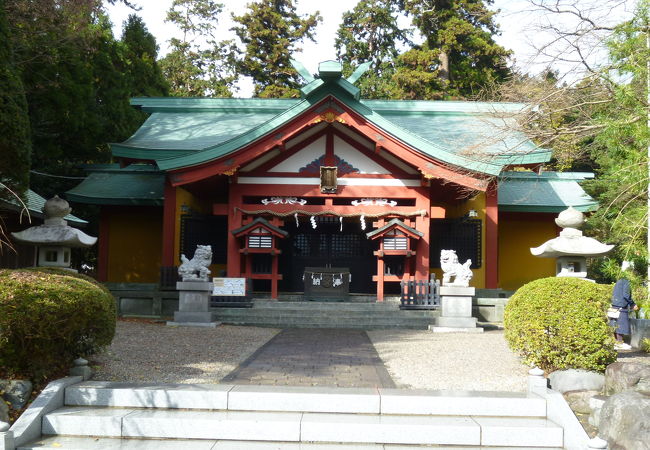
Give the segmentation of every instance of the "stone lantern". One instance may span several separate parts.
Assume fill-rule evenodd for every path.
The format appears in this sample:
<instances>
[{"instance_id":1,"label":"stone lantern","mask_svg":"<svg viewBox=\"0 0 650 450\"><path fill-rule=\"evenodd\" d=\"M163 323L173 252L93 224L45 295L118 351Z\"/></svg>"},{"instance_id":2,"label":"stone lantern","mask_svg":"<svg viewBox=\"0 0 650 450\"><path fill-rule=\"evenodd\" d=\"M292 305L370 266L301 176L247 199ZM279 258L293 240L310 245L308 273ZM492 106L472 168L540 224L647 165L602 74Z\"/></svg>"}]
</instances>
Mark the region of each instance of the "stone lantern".
<instances>
[{"instance_id":1,"label":"stone lantern","mask_svg":"<svg viewBox=\"0 0 650 450\"><path fill-rule=\"evenodd\" d=\"M90 236L79 230L69 226L63 218L72 211L67 201L56 196L46 201L42 211L45 216L44 224L32 227L19 232L13 232L12 236L19 242L31 245L37 246L38 250L37 267L56 267L69 269L71 261L70 252L71 247L90 247L96 243L97 238Z\"/></svg>"},{"instance_id":2,"label":"stone lantern","mask_svg":"<svg viewBox=\"0 0 650 450\"><path fill-rule=\"evenodd\" d=\"M580 229L584 223L584 214L570 206L569 208L561 212L555 220L556 224L563 229L558 237L550 240L538 247L529 249L532 254L539 257L556 258L556 277L565 277L586 278L587 273L586 258L603 256L609 253L614 247L600 242L593 238L584 236Z\"/></svg>"}]
</instances>

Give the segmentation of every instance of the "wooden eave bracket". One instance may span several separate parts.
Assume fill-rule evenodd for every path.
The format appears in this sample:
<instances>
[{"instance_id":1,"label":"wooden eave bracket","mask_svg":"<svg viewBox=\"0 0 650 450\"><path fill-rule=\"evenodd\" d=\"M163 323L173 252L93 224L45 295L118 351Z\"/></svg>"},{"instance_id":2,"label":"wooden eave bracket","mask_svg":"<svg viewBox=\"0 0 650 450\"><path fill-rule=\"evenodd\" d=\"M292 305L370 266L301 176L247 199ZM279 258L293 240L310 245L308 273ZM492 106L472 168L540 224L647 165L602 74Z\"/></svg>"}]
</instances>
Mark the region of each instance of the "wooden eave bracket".
<instances>
[{"instance_id":1,"label":"wooden eave bracket","mask_svg":"<svg viewBox=\"0 0 650 450\"><path fill-rule=\"evenodd\" d=\"M266 231L268 235L271 235L278 238L282 238L287 237L269 228L262 224L256 224L259 225L257 226L262 228ZM253 228L245 230L233 235L238 238L243 236L247 236L252 234L251 232ZM255 229L257 228L256 226Z\"/></svg>"},{"instance_id":2,"label":"wooden eave bracket","mask_svg":"<svg viewBox=\"0 0 650 450\"><path fill-rule=\"evenodd\" d=\"M419 240L421 236L418 235L411 232L411 231L404 228L398 225L394 225L382 231L382 232L370 237L371 240L374 240L383 237L390 231L397 229L401 231L409 238Z\"/></svg>"}]
</instances>

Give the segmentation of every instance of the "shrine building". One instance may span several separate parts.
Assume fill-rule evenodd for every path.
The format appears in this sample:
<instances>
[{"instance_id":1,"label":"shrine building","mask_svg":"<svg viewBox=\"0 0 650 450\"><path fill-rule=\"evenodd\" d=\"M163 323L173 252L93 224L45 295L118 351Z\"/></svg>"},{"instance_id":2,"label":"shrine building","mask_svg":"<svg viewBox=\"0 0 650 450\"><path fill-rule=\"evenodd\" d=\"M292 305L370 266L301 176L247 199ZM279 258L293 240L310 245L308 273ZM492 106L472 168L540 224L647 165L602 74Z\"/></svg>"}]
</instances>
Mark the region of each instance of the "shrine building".
<instances>
[{"instance_id":1,"label":"shrine building","mask_svg":"<svg viewBox=\"0 0 650 450\"><path fill-rule=\"evenodd\" d=\"M254 290L271 294L303 292L305 267L343 267L350 270L349 292L382 296L397 293L401 279L428 279L431 273L439 273L441 249L455 249L461 262L471 258L474 287L514 289L531 280L555 274L554 260L533 257L528 250L558 235L554 217L569 206L582 211L594 210L596 204L577 183L592 174L543 172L543 164L550 160L551 151L538 147L512 125L524 104L445 101L386 101L361 99L355 81L364 74L365 64L345 80L339 62L323 62L316 77L295 64L305 82L299 99L134 98L132 104L150 116L130 139L110 146L116 164L90 166L87 179L66 194L68 201L100 205L98 279L109 282L154 283L178 266L181 254L191 257L197 244L211 244L213 251L212 276L246 277L254 280Z\"/></svg>"}]
</instances>

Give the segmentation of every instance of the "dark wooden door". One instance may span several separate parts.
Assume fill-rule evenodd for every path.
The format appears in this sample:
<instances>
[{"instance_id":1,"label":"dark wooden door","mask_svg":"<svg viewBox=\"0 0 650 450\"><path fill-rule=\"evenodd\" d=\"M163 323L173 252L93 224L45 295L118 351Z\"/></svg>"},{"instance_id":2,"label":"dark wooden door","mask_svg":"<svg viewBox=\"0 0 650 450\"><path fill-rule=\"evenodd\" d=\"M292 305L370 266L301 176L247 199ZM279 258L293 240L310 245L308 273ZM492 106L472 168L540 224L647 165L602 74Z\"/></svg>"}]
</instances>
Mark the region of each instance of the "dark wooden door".
<instances>
[{"instance_id":1,"label":"dark wooden door","mask_svg":"<svg viewBox=\"0 0 650 450\"><path fill-rule=\"evenodd\" d=\"M309 223L302 223L300 227L289 225L284 227L291 235L284 239L280 260L280 271L283 275L283 279L280 285L280 290L287 292L304 292L303 272L305 267L349 267L352 277L350 288L351 293L374 293L376 289L372 277L376 270L376 260L373 254L374 242L367 239L364 231L360 229L360 222L351 220L343 223L343 232L338 218L322 217L317 223L317 228L313 229Z\"/></svg>"}]
</instances>

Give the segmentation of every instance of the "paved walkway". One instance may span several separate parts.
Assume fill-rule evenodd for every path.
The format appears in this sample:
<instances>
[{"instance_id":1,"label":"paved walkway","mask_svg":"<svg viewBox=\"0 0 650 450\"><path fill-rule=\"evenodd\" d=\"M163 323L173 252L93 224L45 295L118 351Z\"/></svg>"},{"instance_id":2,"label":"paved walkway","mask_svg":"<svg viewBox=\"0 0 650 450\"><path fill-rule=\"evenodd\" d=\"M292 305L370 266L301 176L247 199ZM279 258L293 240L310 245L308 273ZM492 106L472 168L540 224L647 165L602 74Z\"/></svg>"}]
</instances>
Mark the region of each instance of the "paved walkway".
<instances>
[{"instance_id":1,"label":"paved walkway","mask_svg":"<svg viewBox=\"0 0 650 450\"><path fill-rule=\"evenodd\" d=\"M396 387L365 331L338 329L285 329L269 341L231 373L221 380L221 383L286 385L297 386L379 387Z\"/></svg>"}]
</instances>

